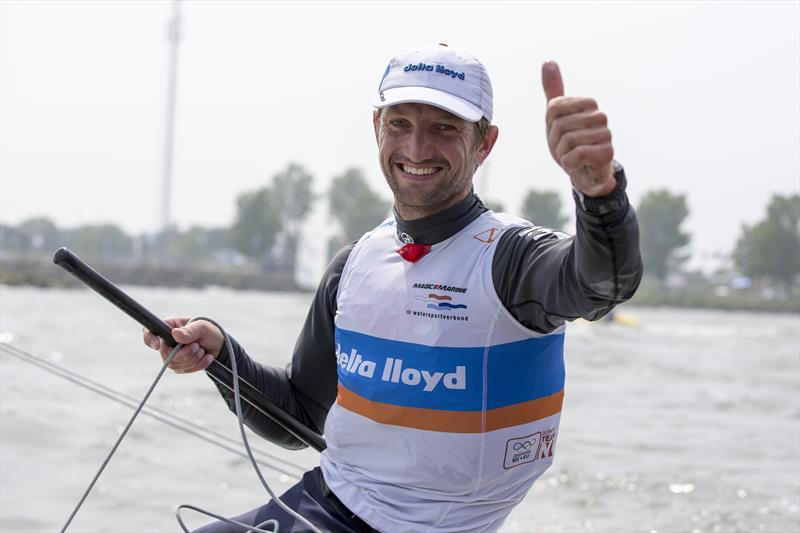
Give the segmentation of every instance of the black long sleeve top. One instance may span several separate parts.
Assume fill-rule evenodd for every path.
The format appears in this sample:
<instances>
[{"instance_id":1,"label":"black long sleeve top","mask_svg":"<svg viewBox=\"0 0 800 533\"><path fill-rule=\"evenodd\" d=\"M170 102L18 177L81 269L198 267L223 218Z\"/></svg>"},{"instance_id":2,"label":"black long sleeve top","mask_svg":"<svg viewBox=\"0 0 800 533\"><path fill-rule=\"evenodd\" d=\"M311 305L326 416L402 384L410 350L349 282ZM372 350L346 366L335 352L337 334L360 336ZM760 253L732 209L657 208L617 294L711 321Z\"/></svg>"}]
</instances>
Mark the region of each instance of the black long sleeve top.
<instances>
[{"instance_id":1,"label":"black long sleeve top","mask_svg":"<svg viewBox=\"0 0 800 533\"><path fill-rule=\"evenodd\" d=\"M632 297L642 277L642 264L639 249L638 223L624 192L624 172L617 166L618 185L612 209L602 209L593 213L576 193L576 233L572 237L540 226L514 227L502 233L491 265L495 288L503 304L520 323L538 332L547 333L559 327L565 322L581 317L591 321L601 318L616 305ZM236 357L239 374L269 397L276 405L318 433L322 433L327 414L337 395L337 378L334 333L334 319L337 308L337 293L341 273L355 242L340 249L325 270L293 352L291 362L284 368L263 365L252 359L236 341L232 339L233 355L224 350L217 359L229 367L231 355ZM468 225L487 209L475 194L470 194L465 200L446 210L418 220L406 221L395 215L398 233L408 233L416 243L432 245L447 239ZM292 449L305 447L302 442L247 404L242 404L243 416L246 424L259 435L281 446ZM216 384L230 409L234 410L233 394L226 387Z\"/></svg>"}]
</instances>

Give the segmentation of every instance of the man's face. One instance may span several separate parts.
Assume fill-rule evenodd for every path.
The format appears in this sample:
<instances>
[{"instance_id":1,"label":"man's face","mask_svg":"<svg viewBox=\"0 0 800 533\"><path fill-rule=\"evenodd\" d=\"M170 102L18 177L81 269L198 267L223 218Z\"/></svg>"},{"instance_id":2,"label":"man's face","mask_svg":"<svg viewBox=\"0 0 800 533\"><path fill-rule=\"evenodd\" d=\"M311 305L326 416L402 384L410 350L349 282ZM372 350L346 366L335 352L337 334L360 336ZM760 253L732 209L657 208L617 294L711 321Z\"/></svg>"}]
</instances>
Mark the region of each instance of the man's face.
<instances>
[{"instance_id":1,"label":"man's face","mask_svg":"<svg viewBox=\"0 0 800 533\"><path fill-rule=\"evenodd\" d=\"M497 137L497 127L492 127L483 140L478 142L475 125L441 109L425 104L410 103L391 106L374 115L374 123L379 152L380 165L395 198L395 206L403 219L414 219L429 215L456 204L468 194L471 188L473 175L477 167L488 155Z\"/></svg>"}]
</instances>

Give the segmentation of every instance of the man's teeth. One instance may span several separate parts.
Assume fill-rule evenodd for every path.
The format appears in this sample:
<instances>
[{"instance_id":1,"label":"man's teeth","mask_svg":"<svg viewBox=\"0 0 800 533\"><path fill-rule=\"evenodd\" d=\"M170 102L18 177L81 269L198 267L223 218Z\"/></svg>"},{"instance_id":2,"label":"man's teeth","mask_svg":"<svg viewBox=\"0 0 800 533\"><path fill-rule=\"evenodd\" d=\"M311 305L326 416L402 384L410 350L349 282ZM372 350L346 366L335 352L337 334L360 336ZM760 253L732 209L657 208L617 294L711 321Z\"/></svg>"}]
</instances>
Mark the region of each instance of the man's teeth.
<instances>
[{"instance_id":1,"label":"man's teeth","mask_svg":"<svg viewBox=\"0 0 800 533\"><path fill-rule=\"evenodd\" d=\"M415 175L429 175L434 173L438 169L434 168L417 168L404 165L403 164L402 168L404 172Z\"/></svg>"}]
</instances>

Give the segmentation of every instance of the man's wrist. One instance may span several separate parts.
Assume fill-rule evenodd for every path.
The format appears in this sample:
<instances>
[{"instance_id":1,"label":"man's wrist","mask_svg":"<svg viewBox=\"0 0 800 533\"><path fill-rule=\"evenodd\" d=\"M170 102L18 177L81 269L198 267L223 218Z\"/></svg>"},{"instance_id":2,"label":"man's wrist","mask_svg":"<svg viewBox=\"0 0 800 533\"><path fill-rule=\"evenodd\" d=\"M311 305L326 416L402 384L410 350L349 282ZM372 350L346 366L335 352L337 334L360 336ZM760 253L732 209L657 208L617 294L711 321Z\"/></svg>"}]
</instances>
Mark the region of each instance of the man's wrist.
<instances>
[{"instance_id":1,"label":"man's wrist","mask_svg":"<svg viewBox=\"0 0 800 533\"><path fill-rule=\"evenodd\" d=\"M623 167L618 162L614 161L613 165L616 184L615 188L607 195L595 197L588 197L573 187L573 195L576 201L583 211L593 215L600 216L619 211L627 206L628 200L625 191L627 183Z\"/></svg>"}]
</instances>

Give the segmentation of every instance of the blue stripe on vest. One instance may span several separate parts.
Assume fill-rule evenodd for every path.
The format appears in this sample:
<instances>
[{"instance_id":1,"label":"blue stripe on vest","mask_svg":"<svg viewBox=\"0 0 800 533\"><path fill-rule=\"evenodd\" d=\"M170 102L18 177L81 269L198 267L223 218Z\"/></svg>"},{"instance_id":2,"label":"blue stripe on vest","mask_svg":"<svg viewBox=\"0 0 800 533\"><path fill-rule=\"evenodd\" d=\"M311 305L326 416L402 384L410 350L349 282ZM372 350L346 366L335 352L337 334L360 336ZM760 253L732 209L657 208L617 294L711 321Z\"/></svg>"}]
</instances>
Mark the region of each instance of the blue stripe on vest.
<instances>
[{"instance_id":1,"label":"blue stripe on vest","mask_svg":"<svg viewBox=\"0 0 800 533\"><path fill-rule=\"evenodd\" d=\"M563 389L565 376L563 357L564 334L556 334L492 346L487 349L483 347L437 347L384 339L343 329L336 328L336 348L339 383L349 390L369 400L403 406L460 411L474 411L508 406L551 395ZM485 408L483 381L485 353L488 358L486 367L488 387Z\"/></svg>"}]
</instances>

